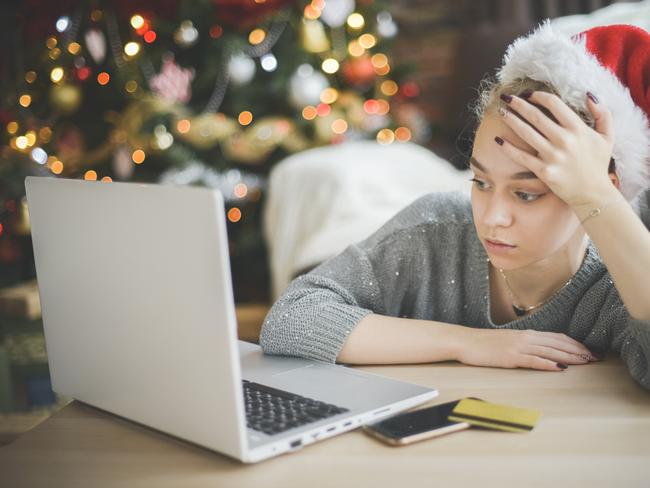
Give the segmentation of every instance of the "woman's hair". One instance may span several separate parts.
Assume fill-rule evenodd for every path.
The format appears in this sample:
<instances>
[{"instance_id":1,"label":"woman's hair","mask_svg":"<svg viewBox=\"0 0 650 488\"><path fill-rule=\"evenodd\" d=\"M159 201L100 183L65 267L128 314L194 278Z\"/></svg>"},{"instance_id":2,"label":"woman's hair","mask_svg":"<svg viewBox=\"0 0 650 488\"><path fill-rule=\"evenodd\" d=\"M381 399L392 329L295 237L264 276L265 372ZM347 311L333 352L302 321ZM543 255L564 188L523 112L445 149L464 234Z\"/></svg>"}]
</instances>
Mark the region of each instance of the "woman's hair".
<instances>
[{"instance_id":1,"label":"woman's hair","mask_svg":"<svg viewBox=\"0 0 650 488\"><path fill-rule=\"evenodd\" d=\"M557 91L548 83L535 80L528 78L518 79L506 84L487 78L481 81L478 100L474 107L474 112L479 122L486 114L496 113L499 107L503 107L508 106L500 98L501 95L513 95L520 96L525 93L530 93L534 91L542 91L558 95ZM594 120L592 115L576 107L566 104L590 127L594 127ZM544 107L537 105L536 106L552 119L557 122L554 116Z\"/></svg>"},{"instance_id":2,"label":"woman's hair","mask_svg":"<svg viewBox=\"0 0 650 488\"><path fill-rule=\"evenodd\" d=\"M490 78L482 79L479 89L479 96L473 108L478 124L487 115L496 113L500 107L507 107L507 104L501 100L500 95L514 95L518 96L535 91L542 91L558 95L555 89L548 83L535 80L529 78L517 79L512 82L505 84ZM595 125L594 117L590 113L583 110L570 104L565 101L570 108L589 126L593 128ZM555 122L558 120L551 114L549 110L542 106L533 104ZM608 172L615 172L615 164L613 158L610 161Z\"/></svg>"}]
</instances>

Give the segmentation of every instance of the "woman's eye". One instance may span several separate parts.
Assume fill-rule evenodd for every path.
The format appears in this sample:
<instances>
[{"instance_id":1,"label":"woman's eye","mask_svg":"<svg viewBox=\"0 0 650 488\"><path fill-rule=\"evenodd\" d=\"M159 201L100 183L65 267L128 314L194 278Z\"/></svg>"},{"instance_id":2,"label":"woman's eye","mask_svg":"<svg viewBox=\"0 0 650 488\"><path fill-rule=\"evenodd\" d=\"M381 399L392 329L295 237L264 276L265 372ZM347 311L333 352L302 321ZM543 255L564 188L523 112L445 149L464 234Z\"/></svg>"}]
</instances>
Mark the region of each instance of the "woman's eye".
<instances>
[{"instance_id":1,"label":"woman's eye","mask_svg":"<svg viewBox=\"0 0 650 488\"><path fill-rule=\"evenodd\" d=\"M484 182L475 178L470 178L469 182L470 181L471 181L476 184L477 187L481 190L483 190L487 188L489 186Z\"/></svg>"},{"instance_id":2,"label":"woman's eye","mask_svg":"<svg viewBox=\"0 0 650 488\"><path fill-rule=\"evenodd\" d=\"M523 192L516 192L516 195L523 201L527 202L531 202L536 200L542 196L543 195Z\"/></svg>"}]
</instances>

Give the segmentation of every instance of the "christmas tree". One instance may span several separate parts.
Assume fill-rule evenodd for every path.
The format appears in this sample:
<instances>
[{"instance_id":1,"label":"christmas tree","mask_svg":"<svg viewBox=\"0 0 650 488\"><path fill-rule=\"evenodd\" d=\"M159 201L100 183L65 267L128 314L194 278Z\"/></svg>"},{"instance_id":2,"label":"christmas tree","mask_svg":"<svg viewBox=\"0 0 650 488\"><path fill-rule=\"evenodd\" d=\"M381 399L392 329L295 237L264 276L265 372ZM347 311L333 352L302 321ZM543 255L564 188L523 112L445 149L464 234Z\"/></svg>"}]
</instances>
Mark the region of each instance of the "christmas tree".
<instances>
[{"instance_id":1,"label":"christmas tree","mask_svg":"<svg viewBox=\"0 0 650 488\"><path fill-rule=\"evenodd\" d=\"M266 275L260 220L260 208L269 169L284 156L313 147L371 137L384 144L427 139L427 126L413 102L420 89L408 79L412 67L396 65L388 54L399 28L382 2L370 0L301 0L83 1L61 0L53 4L31 0L14 7L12 26L28 47L5 52L1 115L2 135L0 157L0 268L21 258L16 239L29 234L23 183L27 174L103 181L137 181L217 187L225 196L235 283L239 277L259 285ZM239 292L239 299L259 299Z\"/></svg>"}]
</instances>

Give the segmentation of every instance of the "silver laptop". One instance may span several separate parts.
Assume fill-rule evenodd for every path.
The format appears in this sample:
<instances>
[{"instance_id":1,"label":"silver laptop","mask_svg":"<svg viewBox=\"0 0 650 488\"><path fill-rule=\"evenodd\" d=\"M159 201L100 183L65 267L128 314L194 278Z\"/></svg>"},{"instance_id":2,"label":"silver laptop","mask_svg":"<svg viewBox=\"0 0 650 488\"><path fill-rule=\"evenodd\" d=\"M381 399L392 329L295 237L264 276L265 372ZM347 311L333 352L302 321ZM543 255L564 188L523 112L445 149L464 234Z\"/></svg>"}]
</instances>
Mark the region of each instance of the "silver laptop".
<instances>
[{"instance_id":1,"label":"silver laptop","mask_svg":"<svg viewBox=\"0 0 650 488\"><path fill-rule=\"evenodd\" d=\"M259 346L238 340L229 261L223 198L219 192L205 188L128 183L110 183L43 177L26 177L26 188L47 350L53 389L61 394L245 462L255 462L311 444L436 398L438 391L337 365L297 358L264 355Z\"/></svg>"}]
</instances>

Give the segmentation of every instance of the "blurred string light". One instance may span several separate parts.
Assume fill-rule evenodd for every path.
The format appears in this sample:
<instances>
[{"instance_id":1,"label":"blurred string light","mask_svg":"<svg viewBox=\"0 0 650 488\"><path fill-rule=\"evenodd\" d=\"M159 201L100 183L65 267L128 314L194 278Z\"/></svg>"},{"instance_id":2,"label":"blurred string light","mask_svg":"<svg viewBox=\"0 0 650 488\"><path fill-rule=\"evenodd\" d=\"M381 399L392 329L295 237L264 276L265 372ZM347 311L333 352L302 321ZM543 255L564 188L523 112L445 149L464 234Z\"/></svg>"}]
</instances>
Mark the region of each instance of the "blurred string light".
<instances>
[{"instance_id":1,"label":"blurred string light","mask_svg":"<svg viewBox=\"0 0 650 488\"><path fill-rule=\"evenodd\" d=\"M61 33L65 32L69 27L70 25L70 20L68 16L62 16L57 20L55 26L56 26L56 30Z\"/></svg>"},{"instance_id":2,"label":"blurred string light","mask_svg":"<svg viewBox=\"0 0 650 488\"><path fill-rule=\"evenodd\" d=\"M37 78L37 73L34 71L28 71L25 75L25 81L30 84L32 84Z\"/></svg>"},{"instance_id":3,"label":"blurred string light","mask_svg":"<svg viewBox=\"0 0 650 488\"><path fill-rule=\"evenodd\" d=\"M348 45L348 51L352 56L357 57L361 56L365 53L365 49L360 43L358 40L352 40Z\"/></svg>"},{"instance_id":4,"label":"blurred string light","mask_svg":"<svg viewBox=\"0 0 650 488\"><path fill-rule=\"evenodd\" d=\"M152 30L148 30L144 35L143 38L145 42L150 44L154 42L157 37L157 36L156 32Z\"/></svg>"},{"instance_id":5,"label":"blurred string light","mask_svg":"<svg viewBox=\"0 0 650 488\"><path fill-rule=\"evenodd\" d=\"M396 94L399 88L396 82L392 80L386 80L382 82L380 86L380 90L384 95L388 96L392 96Z\"/></svg>"},{"instance_id":6,"label":"blurred string light","mask_svg":"<svg viewBox=\"0 0 650 488\"><path fill-rule=\"evenodd\" d=\"M397 140L401 142L405 142L409 141L412 137L411 131L406 127L398 127L395 131L395 136Z\"/></svg>"},{"instance_id":7,"label":"blurred string light","mask_svg":"<svg viewBox=\"0 0 650 488\"><path fill-rule=\"evenodd\" d=\"M265 39L266 37L266 33L263 29L257 28L250 32L249 36L249 40L250 44L255 45L261 44Z\"/></svg>"},{"instance_id":8,"label":"blurred string light","mask_svg":"<svg viewBox=\"0 0 650 488\"><path fill-rule=\"evenodd\" d=\"M188 133L191 127L191 122L187 119L182 119L177 122L176 128L179 133L183 134Z\"/></svg>"},{"instance_id":9,"label":"blurred string light","mask_svg":"<svg viewBox=\"0 0 650 488\"><path fill-rule=\"evenodd\" d=\"M311 120L315 119L318 114L316 108L313 106L309 105L305 107L304 107L302 111L302 115L305 120Z\"/></svg>"},{"instance_id":10,"label":"blurred string light","mask_svg":"<svg viewBox=\"0 0 650 488\"><path fill-rule=\"evenodd\" d=\"M140 50L140 44L132 41L133 42L128 42L124 47L124 52L127 56L132 57L138 54Z\"/></svg>"},{"instance_id":11,"label":"blurred string light","mask_svg":"<svg viewBox=\"0 0 650 488\"><path fill-rule=\"evenodd\" d=\"M50 164L50 171L56 175L60 175L63 171L63 163L57 159L55 158Z\"/></svg>"},{"instance_id":12,"label":"blurred string light","mask_svg":"<svg viewBox=\"0 0 650 488\"><path fill-rule=\"evenodd\" d=\"M367 99L363 104L363 108L366 113L371 114L375 114L377 113L379 109L379 105L376 99Z\"/></svg>"},{"instance_id":13,"label":"blurred string light","mask_svg":"<svg viewBox=\"0 0 650 488\"><path fill-rule=\"evenodd\" d=\"M16 133L19 127L18 123L16 121L12 121L8 123L6 127L7 132L12 135Z\"/></svg>"},{"instance_id":14,"label":"blurred string light","mask_svg":"<svg viewBox=\"0 0 650 488\"><path fill-rule=\"evenodd\" d=\"M357 30L357 29L361 29L365 24L365 20L361 14L357 13L353 13L347 17L347 25L351 28Z\"/></svg>"},{"instance_id":15,"label":"blurred string light","mask_svg":"<svg viewBox=\"0 0 650 488\"><path fill-rule=\"evenodd\" d=\"M110 75L106 72L102 72L98 74L97 79L98 83L101 85L105 85L109 83L110 79Z\"/></svg>"},{"instance_id":16,"label":"blurred string light","mask_svg":"<svg viewBox=\"0 0 650 488\"><path fill-rule=\"evenodd\" d=\"M246 184L242 183L237 183L233 189L233 193L235 197L240 198L245 198L248 193L248 188Z\"/></svg>"},{"instance_id":17,"label":"blurred string light","mask_svg":"<svg viewBox=\"0 0 650 488\"><path fill-rule=\"evenodd\" d=\"M247 126L248 125L252 122L253 118L253 114L249 111L243 111L239 114L238 119L239 123L243 126Z\"/></svg>"},{"instance_id":18,"label":"blurred string light","mask_svg":"<svg viewBox=\"0 0 650 488\"><path fill-rule=\"evenodd\" d=\"M131 17L130 22L131 26L135 29L139 29L143 27L145 23L144 19L141 15L137 14Z\"/></svg>"},{"instance_id":19,"label":"blurred string light","mask_svg":"<svg viewBox=\"0 0 650 488\"><path fill-rule=\"evenodd\" d=\"M31 130L26 133L25 136L27 139L27 145L28 147L32 147L36 142L36 135L35 131Z\"/></svg>"},{"instance_id":20,"label":"blurred string light","mask_svg":"<svg viewBox=\"0 0 650 488\"><path fill-rule=\"evenodd\" d=\"M22 94L19 99L19 103L21 106L26 108L30 105L32 100L30 95L26 94Z\"/></svg>"},{"instance_id":21,"label":"blurred string light","mask_svg":"<svg viewBox=\"0 0 650 488\"><path fill-rule=\"evenodd\" d=\"M174 138L172 134L168 132L166 126L162 124L160 124L155 127L154 131L155 141L155 146L161 150L165 150L169 148L174 143Z\"/></svg>"},{"instance_id":22,"label":"blurred string light","mask_svg":"<svg viewBox=\"0 0 650 488\"><path fill-rule=\"evenodd\" d=\"M320 103L316 108L317 114L322 117L324 117L330 114L331 112L331 106L327 104L324 103Z\"/></svg>"},{"instance_id":23,"label":"blurred string light","mask_svg":"<svg viewBox=\"0 0 650 488\"><path fill-rule=\"evenodd\" d=\"M376 39L372 34L366 33L362 35L361 35L358 40L359 44L365 49L369 49L375 46L376 44Z\"/></svg>"},{"instance_id":24,"label":"blurred string light","mask_svg":"<svg viewBox=\"0 0 650 488\"><path fill-rule=\"evenodd\" d=\"M343 119L339 118L339 119L334 120L331 125L331 128L334 133L338 134L342 134L346 132L348 128L348 122Z\"/></svg>"},{"instance_id":25,"label":"blurred string light","mask_svg":"<svg viewBox=\"0 0 650 488\"><path fill-rule=\"evenodd\" d=\"M272 72L276 70L278 65L277 58L271 53L267 53L260 58L260 62L263 69L268 72Z\"/></svg>"},{"instance_id":26,"label":"blurred string light","mask_svg":"<svg viewBox=\"0 0 650 488\"><path fill-rule=\"evenodd\" d=\"M337 100L339 95L337 90L334 88L329 87L323 90L320 95L320 101L327 104L332 104Z\"/></svg>"},{"instance_id":27,"label":"blurred string light","mask_svg":"<svg viewBox=\"0 0 650 488\"><path fill-rule=\"evenodd\" d=\"M51 81L55 83L59 83L63 78L64 74L64 70L60 67L56 67L52 69L50 73L50 77Z\"/></svg>"},{"instance_id":28,"label":"blurred string light","mask_svg":"<svg viewBox=\"0 0 650 488\"><path fill-rule=\"evenodd\" d=\"M138 149L132 152L132 159L135 164L142 164L144 161L146 156L144 151L140 149Z\"/></svg>"},{"instance_id":29,"label":"blurred string light","mask_svg":"<svg viewBox=\"0 0 650 488\"><path fill-rule=\"evenodd\" d=\"M81 48L81 46L79 43L75 42L71 42L68 46L68 48L67 49L70 54L74 55L78 54Z\"/></svg>"},{"instance_id":30,"label":"blurred string light","mask_svg":"<svg viewBox=\"0 0 650 488\"><path fill-rule=\"evenodd\" d=\"M338 61L332 58L326 58L322 63L322 70L325 72L329 74L333 74L337 72L339 68L339 64Z\"/></svg>"},{"instance_id":31,"label":"blurred string light","mask_svg":"<svg viewBox=\"0 0 650 488\"><path fill-rule=\"evenodd\" d=\"M385 145L391 144L395 139L395 135L393 131L387 128L385 128L380 130L377 134L376 139L380 144Z\"/></svg>"},{"instance_id":32,"label":"blurred string light","mask_svg":"<svg viewBox=\"0 0 650 488\"><path fill-rule=\"evenodd\" d=\"M24 136L20 136L15 139L15 144L18 149L23 150L27 148L28 144L27 138Z\"/></svg>"},{"instance_id":33,"label":"blurred string light","mask_svg":"<svg viewBox=\"0 0 650 488\"><path fill-rule=\"evenodd\" d=\"M48 49L52 49L56 47L57 45L57 41L56 37L52 36L46 40L46 45Z\"/></svg>"},{"instance_id":34,"label":"blurred string light","mask_svg":"<svg viewBox=\"0 0 650 488\"><path fill-rule=\"evenodd\" d=\"M138 83L134 80L129 80L125 85L125 91L128 93L133 93L137 90L138 86Z\"/></svg>"},{"instance_id":35,"label":"blurred string light","mask_svg":"<svg viewBox=\"0 0 650 488\"><path fill-rule=\"evenodd\" d=\"M48 57L53 60L55 60L59 58L61 53L61 51L58 47L54 47L48 54Z\"/></svg>"},{"instance_id":36,"label":"blurred string light","mask_svg":"<svg viewBox=\"0 0 650 488\"><path fill-rule=\"evenodd\" d=\"M228 220L233 223L236 223L240 221L242 216L242 213L240 209L236 207L232 207L227 213Z\"/></svg>"},{"instance_id":37,"label":"blurred string light","mask_svg":"<svg viewBox=\"0 0 650 488\"><path fill-rule=\"evenodd\" d=\"M91 181L96 181L97 179L97 175L96 171L92 170L89 170L85 172L84 176L84 180Z\"/></svg>"},{"instance_id":38,"label":"blurred string light","mask_svg":"<svg viewBox=\"0 0 650 488\"><path fill-rule=\"evenodd\" d=\"M48 156L46 152L42 148L38 147L35 147L31 152L31 158L37 163L42 165L46 163L47 162Z\"/></svg>"},{"instance_id":39,"label":"blurred string light","mask_svg":"<svg viewBox=\"0 0 650 488\"><path fill-rule=\"evenodd\" d=\"M194 44L197 40L199 35L198 30L194 27L193 22L188 20L181 22L179 29L175 32L174 37L176 43L182 47L188 47Z\"/></svg>"}]
</instances>

